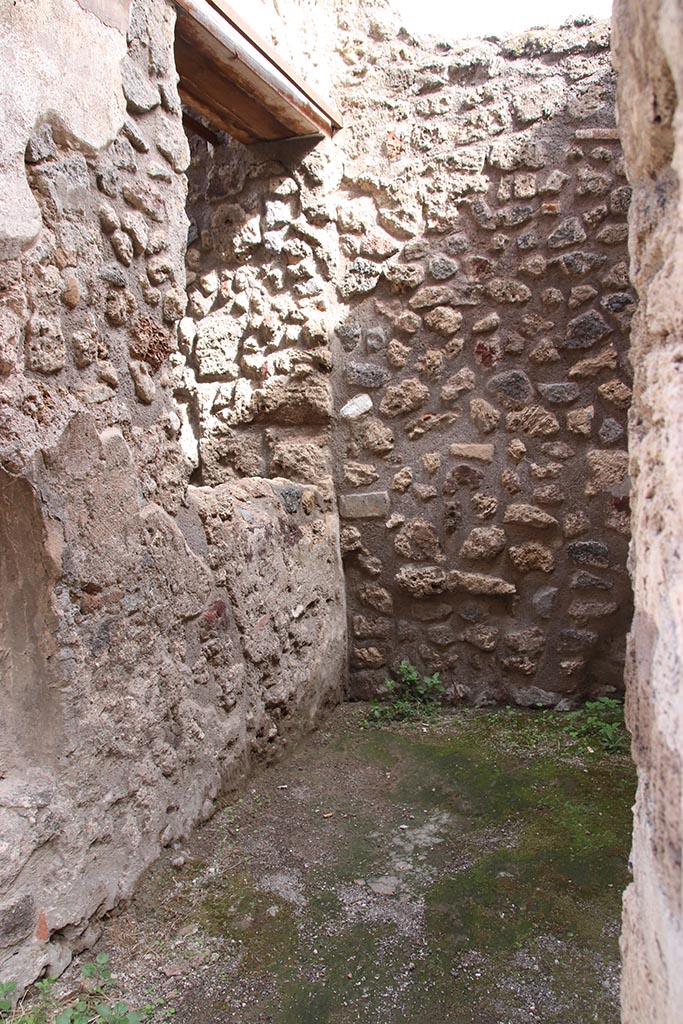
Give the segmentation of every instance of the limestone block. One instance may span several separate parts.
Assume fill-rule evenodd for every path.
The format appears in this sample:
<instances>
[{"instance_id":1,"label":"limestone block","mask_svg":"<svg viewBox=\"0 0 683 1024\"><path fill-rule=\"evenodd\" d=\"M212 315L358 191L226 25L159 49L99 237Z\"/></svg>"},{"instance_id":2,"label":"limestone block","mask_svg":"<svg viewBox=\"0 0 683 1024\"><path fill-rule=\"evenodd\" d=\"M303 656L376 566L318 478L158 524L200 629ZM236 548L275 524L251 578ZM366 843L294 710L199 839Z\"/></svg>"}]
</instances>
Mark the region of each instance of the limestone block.
<instances>
[{"instance_id":1,"label":"limestone block","mask_svg":"<svg viewBox=\"0 0 683 1024\"><path fill-rule=\"evenodd\" d=\"M460 550L460 556L472 560L488 559L495 557L505 549L507 542L506 534L500 527L475 527L467 537Z\"/></svg>"},{"instance_id":2,"label":"limestone block","mask_svg":"<svg viewBox=\"0 0 683 1024\"><path fill-rule=\"evenodd\" d=\"M425 326L431 331L444 337L449 337L456 333L461 326L463 321L463 316L461 312L448 306L437 306L425 313L424 318Z\"/></svg>"},{"instance_id":3,"label":"limestone block","mask_svg":"<svg viewBox=\"0 0 683 1024\"><path fill-rule=\"evenodd\" d=\"M618 487L625 479L628 471L628 452L622 451L589 450L586 457L588 466L591 473L591 478L586 485L585 492L587 496L592 496L606 490L611 490L613 494Z\"/></svg>"},{"instance_id":4,"label":"limestone block","mask_svg":"<svg viewBox=\"0 0 683 1024\"><path fill-rule=\"evenodd\" d=\"M64 367L66 355L63 335L59 321L42 317L33 317L29 322L26 328L26 364L28 369L41 374L50 375L58 372Z\"/></svg>"},{"instance_id":5,"label":"limestone block","mask_svg":"<svg viewBox=\"0 0 683 1024\"><path fill-rule=\"evenodd\" d=\"M342 406L340 410L340 416L345 419L354 420L361 416L372 409L373 405L371 397L365 394L355 396Z\"/></svg>"},{"instance_id":6,"label":"limestone block","mask_svg":"<svg viewBox=\"0 0 683 1024\"><path fill-rule=\"evenodd\" d=\"M512 504L507 506L504 516L504 522L537 528L546 529L559 526L557 519L533 505L523 504Z\"/></svg>"},{"instance_id":7,"label":"limestone block","mask_svg":"<svg viewBox=\"0 0 683 1024\"><path fill-rule=\"evenodd\" d=\"M374 482L379 478L379 474L374 465L349 461L344 464L343 476L344 482L351 486L356 487L367 485Z\"/></svg>"},{"instance_id":8,"label":"limestone block","mask_svg":"<svg viewBox=\"0 0 683 1024\"><path fill-rule=\"evenodd\" d=\"M156 392L156 387L151 375L149 368L146 363L136 360L131 360L128 365L129 371L132 379L136 396L141 403L147 405L151 404L154 400Z\"/></svg>"},{"instance_id":9,"label":"limestone block","mask_svg":"<svg viewBox=\"0 0 683 1024\"><path fill-rule=\"evenodd\" d=\"M501 417L501 412L484 399L480 398L473 398L470 403L470 415L474 423L485 433L489 433L495 429Z\"/></svg>"},{"instance_id":10,"label":"limestone block","mask_svg":"<svg viewBox=\"0 0 683 1024\"><path fill-rule=\"evenodd\" d=\"M494 454L494 444L477 444L455 443L450 445L449 451L451 456L455 458L465 458L488 463L492 462Z\"/></svg>"},{"instance_id":11,"label":"limestone block","mask_svg":"<svg viewBox=\"0 0 683 1024\"><path fill-rule=\"evenodd\" d=\"M490 596L512 596L518 591L513 583L497 577L454 570L447 574L448 590L461 591L477 595Z\"/></svg>"},{"instance_id":12,"label":"limestone block","mask_svg":"<svg viewBox=\"0 0 683 1024\"><path fill-rule=\"evenodd\" d=\"M447 576L445 571L435 566L416 567L412 566L405 566L399 570L395 577L395 581L398 587L416 598L426 598L433 595L445 593L449 588L447 582Z\"/></svg>"},{"instance_id":13,"label":"limestone block","mask_svg":"<svg viewBox=\"0 0 683 1024\"><path fill-rule=\"evenodd\" d=\"M364 604L386 615L391 615L393 610L393 600L389 591L385 588L377 584L364 584L358 591L359 600Z\"/></svg>"},{"instance_id":14,"label":"limestone block","mask_svg":"<svg viewBox=\"0 0 683 1024\"><path fill-rule=\"evenodd\" d=\"M598 388L598 392L604 400L614 405L620 409L627 409L630 405L632 394L631 389L623 382L617 379L603 383Z\"/></svg>"},{"instance_id":15,"label":"limestone block","mask_svg":"<svg viewBox=\"0 0 683 1024\"><path fill-rule=\"evenodd\" d=\"M411 485L413 481L413 472L411 467L404 467L396 473L392 480L392 490L396 491L400 493L405 493Z\"/></svg>"},{"instance_id":16,"label":"limestone block","mask_svg":"<svg viewBox=\"0 0 683 1024\"><path fill-rule=\"evenodd\" d=\"M339 495L339 508L341 516L346 519L377 518L383 518L387 515L390 505L387 491Z\"/></svg>"},{"instance_id":17,"label":"limestone block","mask_svg":"<svg viewBox=\"0 0 683 1024\"><path fill-rule=\"evenodd\" d=\"M382 269L382 274L388 282L393 293L402 294L417 288L421 284L425 276L425 271L421 266L417 265L394 263L386 263Z\"/></svg>"},{"instance_id":18,"label":"limestone block","mask_svg":"<svg viewBox=\"0 0 683 1024\"><path fill-rule=\"evenodd\" d=\"M531 298L531 292L527 285L513 279L499 278L494 278L488 282L485 289L488 296L494 301L509 304L520 304L528 302Z\"/></svg>"},{"instance_id":19,"label":"limestone block","mask_svg":"<svg viewBox=\"0 0 683 1024\"><path fill-rule=\"evenodd\" d=\"M412 561L428 561L437 562L442 561L444 557L438 535L433 525L424 519L417 518L407 523L394 537L394 547L397 553Z\"/></svg>"}]
</instances>

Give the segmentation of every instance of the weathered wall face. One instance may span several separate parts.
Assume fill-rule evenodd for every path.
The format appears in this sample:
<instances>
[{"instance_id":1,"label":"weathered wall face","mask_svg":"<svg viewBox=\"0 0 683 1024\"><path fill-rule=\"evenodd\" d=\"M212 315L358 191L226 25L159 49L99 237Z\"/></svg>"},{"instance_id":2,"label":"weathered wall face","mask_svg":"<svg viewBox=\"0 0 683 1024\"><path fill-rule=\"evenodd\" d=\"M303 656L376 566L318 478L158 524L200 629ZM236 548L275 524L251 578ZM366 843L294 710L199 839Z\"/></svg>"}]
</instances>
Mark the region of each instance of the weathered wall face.
<instances>
[{"instance_id":1,"label":"weathered wall face","mask_svg":"<svg viewBox=\"0 0 683 1024\"><path fill-rule=\"evenodd\" d=\"M186 188L187 142L182 129L173 58L174 6L165 0L133 4L120 86L102 73L112 110L126 110L110 144L100 151L81 147L72 133L39 125L28 144L24 174L42 222L37 243L1 264L0 305L0 629L2 733L0 740L0 978L29 982L47 965L57 971L96 934L96 919L123 898L160 849L210 812L221 788L244 776L253 757L267 757L315 720L324 705L338 698L345 671L345 620L336 513L318 487L255 479L216 487L190 486L193 463L184 450L191 427L173 400L176 324L185 311ZM59 55L21 21L14 24L13 47L38 48L59 79ZM85 4L80 16L90 26L94 9L120 15L119 5ZM13 237L28 239L34 229L29 211ZM119 51L106 59L118 69Z\"/></svg>"},{"instance_id":2,"label":"weathered wall face","mask_svg":"<svg viewBox=\"0 0 683 1024\"><path fill-rule=\"evenodd\" d=\"M404 656L428 671L441 671L451 699L557 705L571 695L622 688L624 637L629 619L626 412L630 398L627 334L634 305L627 274L626 219L630 193L614 126L614 84L606 26L591 24L463 49L417 42L380 20L358 13L338 20L336 63L330 60L347 129L308 155L293 145L249 151L235 144L197 145L190 182L189 305L181 327L178 395L197 427L197 479L207 484L255 473L323 481L333 472L339 500L349 608L351 693L360 697L376 691Z\"/></svg>"},{"instance_id":3,"label":"weathered wall face","mask_svg":"<svg viewBox=\"0 0 683 1024\"><path fill-rule=\"evenodd\" d=\"M633 196L630 218L631 275L641 304L633 326L631 353L634 370L634 400L630 424L631 465L634 484L632 567L635 603L627 676L627 711L639 777L633 848L634 883L627 890L624 903L622 1008L624 1024L672 1024L680 1019L683 1002L683 872L681 862L683 843L683 700L681 693L683 654L680 632L682 605L680 566L682 521L680 496L683 467L683 413L681 367L683 356L683 219L680 184L683 171L683 126L680 99L683 94L683 5L675 2L616 0L614 23L615 60L619 75L619 120Z\"/></svg>"},{"instance_id":4,"label":"weathered wall face","mask_svg":"<svg viewBox=\"0 0 683 1024\"><path fill-rule=\"evenodd\" d=\"M121 87L126 40L130 0L27 0L18 4L12 0L0 0L0 62L3 72L0 88L0 116L4 126L0 146L0 259L16 255L36 238L41 226L40 212L26 178L24 167L24 153L31 134L42 120L50 123L67 139L77 141L79 147L92 152L110 142L122 125L125 114L125 101ZM53 51L56 25L58 29L62 60L45 61L44 55ZM92 75L92 67L100 69L98 74Z\"/></svg>"},{"instance_id":5,"label":"weathered wall face","mask_svg":"<svg viewBox=\"0 0 683 1024\"><path fill-rule=\"evenodd\" d=\"M626 554L629 528L625 419L630 397L627 334L634 304L628 281L625 246L629 194L613 123L614 85L606 25L577 23L574 27L460 49L437 43L430 51L408 38L382 32L369 48L351 35L339 42L350 68L339 94L348 119L347 156L337 219L344 262L336 331L345 354L338 380L340 485L350 611L352 686L357 694L371 691L402 655L429 671L439 670L454 698L556 705L568 695L622 686L623 638L630 616Z\"/></svg>"},{"instance_id":6,"label":"weathered wall face","mask_svg":"<svg viewBox=\"0 0 683 1024\"><path fill-rule=\"evenodd\" d=\"M337 236L330 214L341 177L341 165L332 145L307 153L311 144L294 143L248 149L227 139L215 151L200 140L193 142L188 209L192 240L187 252L188 308L179 330L181 352L176 358L176 398L187 409L186 420L195 426L196 479L208 485L243 476L260 475L319 482L329 495L333 494L330 428L333 410L331 386L330 306L338 256Z\"/></svg>"},{"instance_id":7,"label":"weathered wall face","mask_svg":"<svg viewBox=\"0 0 683 1024\"><path fill-rule=\"evenodd\" d=\"M335 54L317 47L319 69L332 77L349 128L334 142L256 147L193 141L191 167L175 85L172 3L133 3L123 64L107 85L106 147L36 113L23 173L31 200L7 241L0 294L0 560L8 587L1 598L3 706L16 741L0 738L0 974L28 982L46 965L58 968L95 934L88 925L125 895L157 852L210 810L220 789L246 772L251 756L269 756L341 694L348 661L337 500L350 608L352 693L372 693L403 657L443 676L452 700L557 704L578 694L619 686L628 605L625 416L630 395L625 343L632 307L624 252L629 194L612 125L613 90L605 28L591 24L463 49L415 40L394 29L384 6L325 5L325 25L336 25ZM126 4L68 0L99 31L122 34Z\"/></svg>"}]
</instances>

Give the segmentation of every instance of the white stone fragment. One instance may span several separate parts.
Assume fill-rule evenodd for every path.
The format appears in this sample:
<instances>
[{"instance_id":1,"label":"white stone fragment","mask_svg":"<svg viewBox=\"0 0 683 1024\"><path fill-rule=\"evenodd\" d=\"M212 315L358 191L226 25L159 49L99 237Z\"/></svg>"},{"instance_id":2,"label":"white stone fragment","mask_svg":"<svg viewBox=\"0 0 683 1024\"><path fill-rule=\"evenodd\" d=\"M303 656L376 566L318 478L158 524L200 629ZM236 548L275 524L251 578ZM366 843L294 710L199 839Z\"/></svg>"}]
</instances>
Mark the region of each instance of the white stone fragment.
<instances>
[{"instance_id":1,"label":"white stone fragment","mask_svg":"<svg viewBox=\"0 0 683 1024\"><path fill-rule=\"evenodd\" d=\"M346 419L355 419L372 409L372 398L367 394L358 394L345 404L340 411L340 416Z\"/></svg>"}]
</instances>

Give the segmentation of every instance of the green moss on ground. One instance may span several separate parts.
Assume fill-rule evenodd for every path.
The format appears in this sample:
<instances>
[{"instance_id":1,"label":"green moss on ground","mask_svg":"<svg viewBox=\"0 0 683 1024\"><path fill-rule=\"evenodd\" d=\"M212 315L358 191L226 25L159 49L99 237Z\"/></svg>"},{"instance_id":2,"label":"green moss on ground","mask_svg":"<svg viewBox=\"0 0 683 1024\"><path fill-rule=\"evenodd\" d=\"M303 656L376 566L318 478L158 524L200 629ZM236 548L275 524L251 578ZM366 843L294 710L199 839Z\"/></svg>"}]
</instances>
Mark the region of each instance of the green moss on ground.
<instances>
[{"instance_id":1,"label":"green moss on ground","mask_svg":"<svg viewBox=\"0 0 683 1024\"><path fill-rule=\"evenodd\" d=\"M188 1024L271 1021L280 1024L354 1024L358 1022L475 1024L618 1024L618 939L621 893L626 884L635 771L626 756L597 752L567 735L562 714L511 711L443 713L427 725L415 723L381 729L362 728L360 712L347 707L334 714L327 732L281 765L261 772L248 792L198 833L181 874L162 864L150 876L137 901L137 928L144 932L163 922L168 934L162 955L188 957L191 968L173 979L179 1019Z\"/></svg>"}]
</instances>

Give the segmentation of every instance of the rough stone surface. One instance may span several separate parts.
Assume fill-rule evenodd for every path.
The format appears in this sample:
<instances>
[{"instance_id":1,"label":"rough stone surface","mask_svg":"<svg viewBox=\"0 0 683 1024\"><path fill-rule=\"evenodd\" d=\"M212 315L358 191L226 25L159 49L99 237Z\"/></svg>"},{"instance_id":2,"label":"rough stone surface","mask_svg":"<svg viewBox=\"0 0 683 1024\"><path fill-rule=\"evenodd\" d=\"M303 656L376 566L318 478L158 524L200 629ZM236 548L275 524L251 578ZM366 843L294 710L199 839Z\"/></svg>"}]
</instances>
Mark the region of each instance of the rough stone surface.
<instances>
[{"instance_id":1,"label":"rough stone surface","mask_svg":"<svg viewBox=\"0 0 683 1024\"><path fill-rule=\"evenodd\" d=\"M123 124L125 112L121 62L126 50L126 29L129 0L121 4L123 16L115 25L96 15L86 16L72 0L37 0L29 5L5 3L0 10L0 63L6 88L0 94L0 111L4 127L0 141L0 259L17 257L37 236L42 224L39 205L26 177L23 159L28 148L28 159L35 163L54 156L54 143L48 122L59 126L65 135L79 140L85 149L100 148L111 142ZM44 46L59 33L59 58L45 59Z\"/></svg>"},{"instance_id":2,"label":"rough stone surface","mask_svg":"<svg viewBox=\"0 0 683 1024\"><path fill-rule=\"evenodd\" d=\"M344 603L348 602L352 693L368 696L405 657L429 672L439 667L454 700L557 704L620 688L629 598L627 577L628 503L624 434L631 384L625 341L635 307L628 283L625 226L629 194L614 132L614 87L606 27L586 23L523 40L449 46L407 36L390 18L380 32L367 6L348 0L311 9L292 0L283 37L295 59L306 55L345 113L346 132L314 147L289 143L247 148L222 136L215 145L182 133L172 54L174 7L169 0L134 3L123 67L125 23L120 27L106 150L92 151L77 132L37 123L20 171L41 217L21 237L37 245L5 262L0 299L0 423L6 560L24 550L22 601L31 611L17 622L9 594L4 612L18 638L11 654L34 649L36 663L11 662L11 693L21 671L45 716L23 735L19 699L12 698L12 763L0 772L0 811L10 822L9 874L0 883L0 918L11 922L0 958L20 948L17 974L26 981L49 963L59 968L93 916L127 893L158 848L208 812L219 789L242 776L254 755L268 757L341 692L345 676ZM66 856L75 870L48 900L49 848L79 798ZM123 844L104 842L99 784L112 764L112 785L105 791ZM40 846L29 849L15 807L30 796ZM30 893L15 882L24 865L42 865ZM102 771L81 758L81 747L100 752ZM576 137L577 130L603 134L597 145ZM33 788L17 797L18 768ZM338 543L336 507L349 516ZM581 573L605 580L605 592Z\"/></svg>"},{"instance_id":3,"label":"rough stone surface","mask_svg":"<svg viewBox=\"0 0 683 1024\"><path fill-rule=\"evenodd\" d=\"M683 773L683 700L680 683L683 648L681 637L680 552L683 513L680 484L683 477L683 404L681 400L681 366L683 310L683 221L680 198L683 151L681 100L683 93L683 11L680 2L617 0L614 13L615 59L619 74L619 109L628 178L634 193L630 223L631 274L643 308L634 319L632 337L634 384L630 440L633 481L633 547L630 559L634 582L635 609L627 667L627 714L639 776L632 858L634 879L624 897L622 1012L623 1024L675 1024L683 1005L683 928L682 891L683 805L680 792Z\"/></svg>"},{"instance_id":4,"label":"rough stone surface","mask_svg":"<svg viewBox=\"0 0 683 1024\"><path fill-rule=\"evenodd\" d=\"M495 679L512 701L519 701L525 686L558 692L558 699L622 687L623 641L630 613L625 525L628 496L624 446L629 379L627 336L634 305L629 289L624 233L629 197L614 127L615 81L607 48L608 33L590 23L549 35L543 49L514 52L505 43L463 44L443 52L429 40L412 39L409 47L391 32L359 42L363 16L355 13L338 38L338 94L351 112L343 146L344 184L336 221L341 258L339 280L359 281L359 259L384 267L370 291L334 292L338 358L332 381L338 409L360 392L372 395L372 411L335 431L337 487L350 496L359 486L343 468L350 462L375 466L377 490L386 490L390 504L383 530L379 519L358 520L361 548L345 557L350 626L362 607L370 556L404 626L396 625L388 671L404 656L427 670L429 658L457 657L458 688L472 700ZM456 630L445 646L409 627L416 605L440 592L455 614L471 596L466 586L452 587L451 570L472 587L471 569L481 564L487 573L515 589L515 618L548 630L548 644L533 654L505 649L508 608L495 591L478 593L483 620L499 637L475 662ZM572 625L570 572L585 564L573 561L566 547L590 538L609 548L608 578L619 612L594 621L600 639L575 673L563 674L556 636ZM371 252L365 239L380 228L394 243ZM439 65L426 93L400 82L421 83L425 68ZM602 134L594 145L576 139L577 130ZM358 693L367 694L367 677L358 670ZM577 39L589 46L577 64ZM411 611L404 608L406 590L415 597Z\"/></svg>"},{"instance_id":5,"label":"rough stone surface","mask_svg":"<svg viewBox=\"0 0 683 1024\"><path fill-rule=\"evenodd\" d=\"M386 491L357 494L341 495L339 505L340 513L343 518L348 519L377 518L385 518L388 513L390 506L389 497Z\"/></svg>"},{"instance_id":6,"label":"rough stone surface","mask_svg":"<svg viewBox=\"0 0 683 1024\"><path fill-rule=\"evenodd\" d=\"M346 667L346 628L336 512L324 483L328 473L330 392L315 383L330 371L322 330L312 310L295 324L302 355L284 363L300 390L258 392L264 376L253 346L255 307L246 283L230 292L224 280L202 277L198 296L190 285L188 314L176 340L176 321L186 313L186 140L181 121L173 56L175 7L165 0L133 3L123 75L131 118L125 124L121 72L128 18L113 29L73 2L3 6L2 79L19 105L4 120L2 151L0 330L0 651L3 685L0 749L0 979L25 985L47 969L60 973L75 950L93 944L101 918L126 896L161 849L211 814L220 791L239 782L257 759L270 758L342 694ZM238 438L235 423L261 416L268 420L259 437ZM208 315L223 287L216 313L230 303L221 323L239 326L216 332ZM172 150L178 158L160 173L159 154ZM262 479L265 458L276 480ZM53 131L39 120L49 110ZM254 237L243 229L242 248Z\"/></svg>"}]
</instances>

